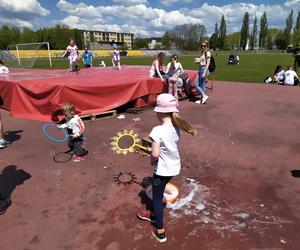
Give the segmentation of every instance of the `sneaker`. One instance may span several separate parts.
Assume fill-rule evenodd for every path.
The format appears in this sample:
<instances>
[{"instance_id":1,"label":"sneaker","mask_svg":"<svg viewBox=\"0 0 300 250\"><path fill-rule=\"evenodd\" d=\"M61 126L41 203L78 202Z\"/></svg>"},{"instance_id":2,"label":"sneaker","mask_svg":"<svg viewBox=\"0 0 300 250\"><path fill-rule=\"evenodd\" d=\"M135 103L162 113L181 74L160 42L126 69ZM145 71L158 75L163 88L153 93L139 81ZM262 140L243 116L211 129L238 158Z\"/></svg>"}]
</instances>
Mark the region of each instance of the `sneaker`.
<instances>
[{"instance_id":1,"label":"sneaker","mask_svg":"<svg viewBox=\"0 0 300 250\"><path fill-rule=\"evenodd\" d=\"M75 156L73 160L73 162L77 162L76 163L81 161L83 158L84 157L79 156Z\"/></svg>"},{"instance_id":2,"label":"sneaker","mask_svg":"<svg viewBox=\"0 0 300 250\"><path fill-rule=\"evenodd\" d=\"M210 96L204 95L206 96L203 96L202 100L202 104L206 104L205 103L209 97Z\"/></svg>"},{"instance_id":3,"label":"sneaker","mask_svg":"<svg viewBox=\"0 0 300 250\"><path fill-rule=\"evenodd\" d=\"M195 100L195 104L202 104L201 100L197 100L196 102Z\"/></svg>"},{"instance_id":4,"label":"sneaker","mask_svg":"<svg viewBox=\"0 0 300 250\"><path fill-rule=\"evenodd\" d=\"M0 148L4 148L8 146L10 143L4 139L0 139Z\"/></svg>"},{"instance_id":5,"label":"sneaker","mask_svg":"<svg viewBox=\"0 0 300 250\"><path fill-rule=\"evenodd\" d=\"M140 219L148 221L152 223L156 222L155 221L151 215L151 212L148 210L141 210L137 212L137 217Z\"/></svg>"},{"instance_id":6,"label":"sneaker","mask_svg":"<svg viewBox=\"0 0 300 250\"><path fill-rule=\"evenodd\" d=\"M166 232L160 233L159 233L157 229L153 229L152 231L152 235L156 238L156 240L162 243L167 241L167 239L165 233Z\"/></svg>"},{"instance_id":7,"label":"sneaker","mask_svg":"<svg viewBox=\"0 0 300 250\"><path fill-rule=\"evenodd\" d=\"M7 208L11 205L11 199L9 198L7 198L3 200L0 200L0 215L6 212Z\"/></svg>"}]
</instances>

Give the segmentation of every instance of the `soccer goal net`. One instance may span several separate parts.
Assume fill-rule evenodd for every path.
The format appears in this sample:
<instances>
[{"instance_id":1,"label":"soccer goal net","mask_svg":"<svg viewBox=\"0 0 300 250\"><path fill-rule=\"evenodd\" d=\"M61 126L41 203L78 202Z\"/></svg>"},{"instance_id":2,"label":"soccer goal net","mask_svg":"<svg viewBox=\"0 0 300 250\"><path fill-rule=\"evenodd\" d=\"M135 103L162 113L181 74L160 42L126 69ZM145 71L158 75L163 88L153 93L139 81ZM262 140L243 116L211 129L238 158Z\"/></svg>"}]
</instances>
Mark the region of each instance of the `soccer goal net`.
<instances>
[{"instance_id":1,"label":"soccer goal net","mask_svg":"<svg viewBox=\"0 0 300 250\"><path fill-rule=\"evenodd\" d=\"M47 42L40 42L38 43L29 43L10 45L8 46L7 50L0 53L0 57L4 60L7 67L14 67L31 68L38 64L39 67L52 67L52 64L49 43Z\"/></svg>"}]
</instances>

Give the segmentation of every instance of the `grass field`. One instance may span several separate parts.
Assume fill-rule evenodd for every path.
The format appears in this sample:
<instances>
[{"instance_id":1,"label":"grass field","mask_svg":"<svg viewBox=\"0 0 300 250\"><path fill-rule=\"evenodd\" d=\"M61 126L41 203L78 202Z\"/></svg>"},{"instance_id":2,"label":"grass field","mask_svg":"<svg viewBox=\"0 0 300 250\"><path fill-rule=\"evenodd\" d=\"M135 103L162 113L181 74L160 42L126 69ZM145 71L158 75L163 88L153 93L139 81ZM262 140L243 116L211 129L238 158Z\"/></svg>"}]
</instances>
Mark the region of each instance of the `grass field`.
<instances>
[{"instance_id":1,"label":"grass field","mask_svg":"<svg viewBox=\"0 0 300 250\"><path fill-rule=\"evenodd\" d=\"M218 80L238 82L246 82L261 83L268 76L272 74L277 64L281 64L284 69L289 65L293 65L293 59L292 54L285 54L281 53L275 54L265 53L267 54L240 54L240 65L228 65L228 54L220 54L215 57L217 67L215 73L215 79ZM122 58L120 63L128 65L149 65L149 69L154 57L129 57L127 58ZM194 62L194 58L198 56L196 55L186 55L180 56L180 61L185 69L192 69L197 70L197 66ZM68 60L58 59L53 59L53 69L61 69L68 68ZM46 60L37 60L33 67L43 69L49 69L49 62ZM111 66L112 64L110 58L103 58L107 66ZM80 67L83 67L81 60L80 62ZM165 62L168 62L169 58L166 58Z\"/></svg>"}]
</instances>

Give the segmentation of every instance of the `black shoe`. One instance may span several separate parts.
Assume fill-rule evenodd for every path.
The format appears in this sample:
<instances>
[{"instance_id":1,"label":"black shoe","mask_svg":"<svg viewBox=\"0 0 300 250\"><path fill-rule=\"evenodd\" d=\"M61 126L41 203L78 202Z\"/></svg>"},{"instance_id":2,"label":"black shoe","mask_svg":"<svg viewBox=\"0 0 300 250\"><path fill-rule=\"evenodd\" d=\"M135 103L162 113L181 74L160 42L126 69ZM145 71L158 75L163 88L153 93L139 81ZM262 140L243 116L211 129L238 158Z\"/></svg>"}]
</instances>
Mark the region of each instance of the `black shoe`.
<instances>
[{"instance_id":1,"label":"black shoe","mask_svg":"<svg viewBox=\"0 0 300 250\"><path fill-rule=\"evenodd\" d=\"M165 235L165 233L158 233L157 229L153 229L152 231L152 235L160 242L162 243L167 241L167 239Z\"/></svg>"},{"instance_id":2,"label":"black shoe","mask_svg":"<svg viewBox=\"0 0 300 250\"><path fill-rule=\"evenodd\" d=\"M10 198L5 198L7 199L0 200L0 215L6 212L7 209L11 204L12 203Z\"/></svg>"}]
</instances>

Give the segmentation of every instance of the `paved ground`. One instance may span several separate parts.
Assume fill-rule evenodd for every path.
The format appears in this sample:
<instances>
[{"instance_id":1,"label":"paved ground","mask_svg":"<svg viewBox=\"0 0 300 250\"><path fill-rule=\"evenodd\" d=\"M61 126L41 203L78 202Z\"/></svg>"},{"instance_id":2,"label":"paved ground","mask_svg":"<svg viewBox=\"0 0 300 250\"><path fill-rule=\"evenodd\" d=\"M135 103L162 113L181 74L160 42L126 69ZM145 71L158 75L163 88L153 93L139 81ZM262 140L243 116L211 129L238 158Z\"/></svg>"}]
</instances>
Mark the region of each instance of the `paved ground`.
<instances>
[{"instance_id":1,"label":"paved ground","mask_svg":"<svg viewBox=\"0 0 300 250\"><path fill-rule=\"evenodd\" d=\"M142 136L146 135L157 122L156 117L150 109L139 115L126 114L125 120L111 119L101 120L86 124L87 131L85 143L90 152L87 158L79 164L68 162L63 164L54 162L52 158L57 153L66 150L66 145L47 141L41 133L41 123L9 117L7 113L1 111L9 139L13 141L10 147L0 151L0 189L12 195L13 204L6 213L0 216L0 250L39 249L47 250L58 249L98 249L102 250L127 249L270 249L299 249L300 205L300 179L292 176L290 170L300 170L300 135L298 131L300 127L300 88L251 84L216 83L207 105L201 106L185 101L180 103L181 115L199 129L199 135L195 137L183 135L180 145L182 164L182 174L171 181L180 188L180 196L178 202L165 210L165 217L168 241L164 244L157 243L152 237L150 224L138 220L135 216L136 211L143 206L139 193L143 190L138 184L120 185L113 181L113 175L121 171L129 171L135 174L138 182L152 173L148 157L143 157L136 154L116 155L110 148L111 137L122 129L133 129ZM131 122L135 117L141 117L141 122Z\"/></svg>"}]
</instances>

